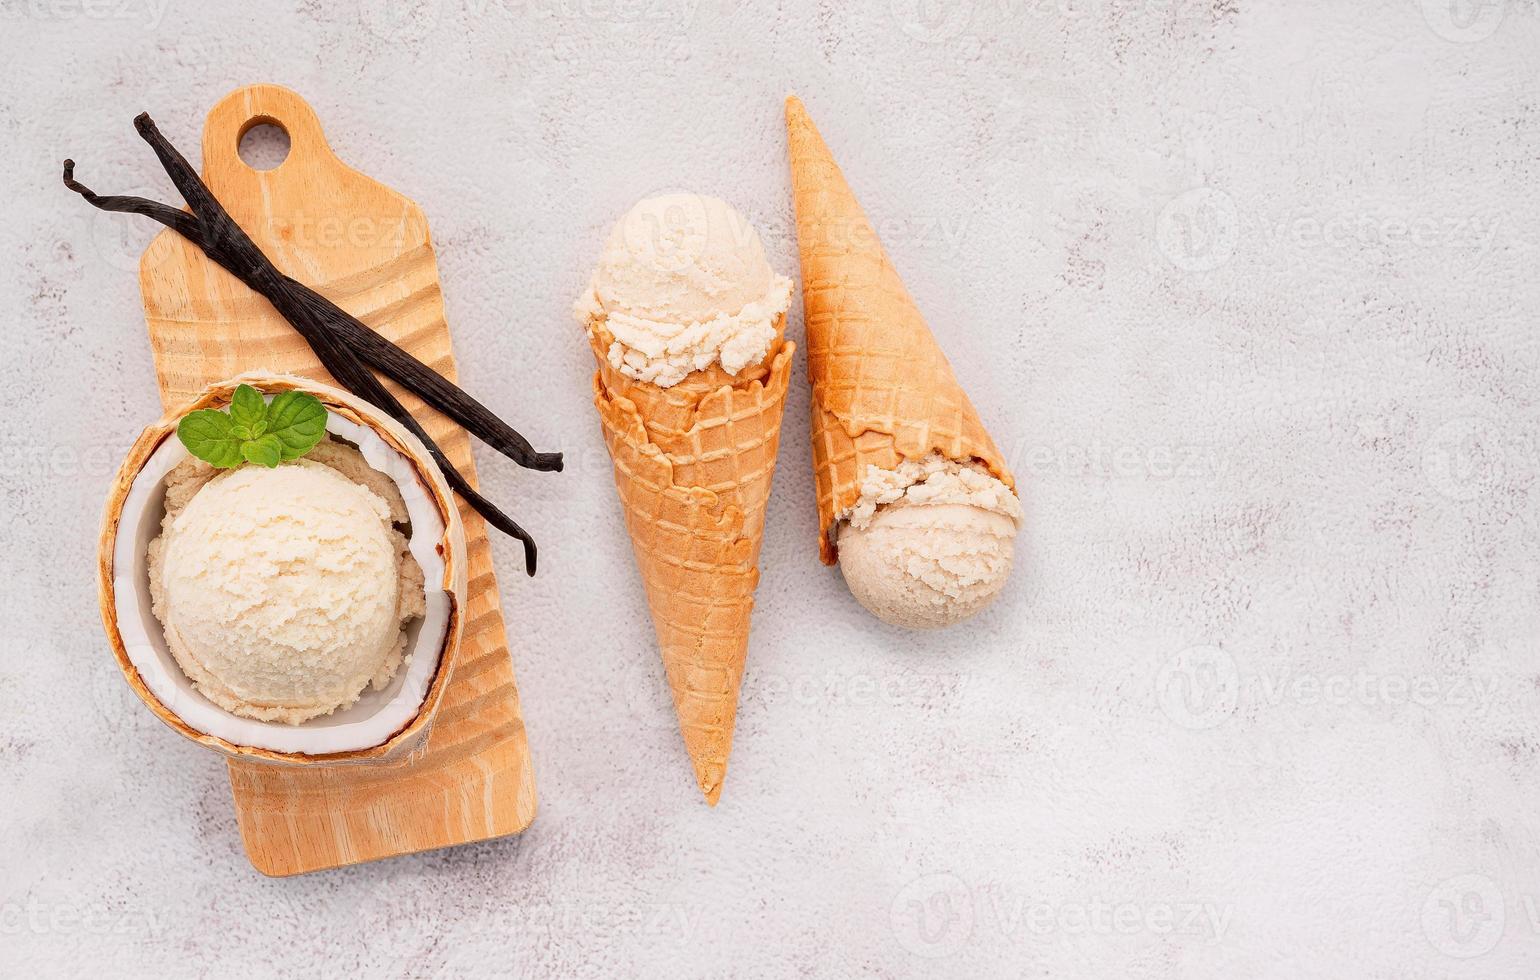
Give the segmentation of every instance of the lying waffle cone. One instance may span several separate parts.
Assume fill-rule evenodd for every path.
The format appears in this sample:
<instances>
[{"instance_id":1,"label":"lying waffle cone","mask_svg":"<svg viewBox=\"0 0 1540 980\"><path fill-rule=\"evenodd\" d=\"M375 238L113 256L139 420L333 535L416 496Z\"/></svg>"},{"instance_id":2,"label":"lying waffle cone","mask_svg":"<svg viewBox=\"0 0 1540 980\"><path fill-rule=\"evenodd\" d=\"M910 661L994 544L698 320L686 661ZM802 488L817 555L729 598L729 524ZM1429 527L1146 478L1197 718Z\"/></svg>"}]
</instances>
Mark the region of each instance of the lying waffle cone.
<instances>
[{"instance_id":1,"label":"lying waffle cone","mask_svg":"<svg viewBox=\"0 0 1540 980\"><path fill-rule=\"evenodd\" d=\"M589 333L599 367L594 379L594 398L614 467L615 480L646 593L683 737L706 801L717 803L725 776L746 655L765 513L777 452L781 421L795 344L777 342L772 359L733 378L717 367L695 372L670 389L631 379L614 370L606 359L610 338L598 325Z\"/></svg>"},{"instance_id":2,"label":"lying waffle cone","mask_svg":"<svg viewBox=\"0 0 1540 980\"><path fill-rule=\"evenodd\" d=\"M790 159L802 272L809 373L813 397L811 417L815 475L820 521L820 556L825 565L837 562L836 521L857 503L868 466L892 471L904 460L920 460L932 451L959 462L977 461L1013 490L1014 480L842 174L799 99L793 96L786 103Z\"/></svg>"}]
</instances>

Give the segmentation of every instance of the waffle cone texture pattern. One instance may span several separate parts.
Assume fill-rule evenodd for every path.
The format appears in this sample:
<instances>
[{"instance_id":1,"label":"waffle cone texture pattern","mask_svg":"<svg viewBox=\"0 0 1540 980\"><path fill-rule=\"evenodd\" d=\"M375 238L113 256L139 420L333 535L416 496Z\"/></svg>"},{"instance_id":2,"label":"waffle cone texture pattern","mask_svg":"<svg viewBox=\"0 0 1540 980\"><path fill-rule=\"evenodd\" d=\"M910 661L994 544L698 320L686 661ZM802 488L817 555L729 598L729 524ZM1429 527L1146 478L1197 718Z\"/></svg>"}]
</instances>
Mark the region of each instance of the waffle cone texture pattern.
<instances>
[{"instance_id":1,"label":"waffle cone texture pattern","mask_svg":"<svg viewBox=\"0 0 1540 980\"><path fill-rule=\"evenodd\" d=\"M606 356L612 339L599 321L590 324L589 337L598 366L594 379L594 399L612 460L617 490L645 589L683 738L701 789L711 806L717 803L725 777L747 649L765 517L795 345L784 341L784 315L765 361L732 377L715 364L666 389L630 378L611 368Z\"/></svg>"},{"instance_id":2,"label":"waffle cone texture pattern","mask_svg":"<svg viewBox=\"0 0 1540 980\"><path fill-rule=\"evenodd\" d=\"M934 451L959 462L977 460L1014 491L1014 480L831 154L800 101L794 95L786 101L788 143L802 273L808 369L812 390L811 431L820 528L820 557L826 565L838 561L833 525L860 500L862 478L869 466L893 470L905 459L919 460Z\"/></svg>"}]
</instances>

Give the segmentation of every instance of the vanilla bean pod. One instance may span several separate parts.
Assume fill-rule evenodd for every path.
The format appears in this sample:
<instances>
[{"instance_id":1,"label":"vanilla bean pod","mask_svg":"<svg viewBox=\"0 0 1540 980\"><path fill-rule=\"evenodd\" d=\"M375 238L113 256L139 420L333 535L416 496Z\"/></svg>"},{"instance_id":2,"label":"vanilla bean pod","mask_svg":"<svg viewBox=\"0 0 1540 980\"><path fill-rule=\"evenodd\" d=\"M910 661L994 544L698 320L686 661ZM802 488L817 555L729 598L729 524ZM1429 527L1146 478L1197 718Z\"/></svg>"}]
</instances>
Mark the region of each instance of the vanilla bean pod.
<instances>
[{"instance_id":1,"label":"vanilla bean pod","mask_svg":"<svg viewBox=\"0 0 1540 980\"><path fill-rule=\"evenodd\" d=\"M304 298L330 316L324 327L343 329L349 342L364 342L359 354L376 354L387 363L374 365L503 453L526 467L542 470L561 470L561 454L538 454L521 435L472 398L398 346L394 345L320 294L289 277L283 276L306 294ZM135 118L136 131L149 143L196 216L207 220L214 217L212 242L217 248L228 235L236 245L237 258L253 267L266 266L281 274L227 212L176 148L162 135L146 112Z\"/></svg>"},{"instance_id":2,"label":"vanilla bean pod","mask_svg":"<svg viewBox=\"0 0 1540 980\"><path fill-rule=\"evenodd\" d=\"M369 327L309 286L288 277L296 302L319 307L328 324L366 363L402 384L429 405L452 419L493 448L524 467L540 471L561 471L563 464L561 452L537 452L524 437L479 402L390 340Z\"/></svg>"},{"instance_id":3,"label":"vanilla bean pod","mask_svg":"<svg viewBox=\"0 0 1540 980\"><path fill-rule=\"evenodd\" d=\"M304 311L289 315L290 321L316 352L326 370L349 390L392 415L419 438L438 464L451 487L494 526L523 542L526 570L533 576L536 568L537 548L529 534L471 487L412 416L366 366L320 322ZM281 282L264 275L248 285L269 295L258 286L271 286L286 296L290 293Z\"/></svg>"},{"instance_id":4,"label":"vanilla bean pod","mask_svg":"<svg viewBox=\"0 0 1540 980\"><path fill-rule=\"evenodd\" d=\"M135 119L135 127L156 152L164 168L207 231L207 236L215 251L234 258L227 268L251 288L270 299L315 351L327 371L352 392L380 408L398 420L423 442L455 491L494 526L523 543L527 573L534 574L538 549L529 534L471 487L416 420L344 343L334 336L316 308L293 302L292 278L282 275L232 218L181 154L160 133L147 113Z\"/></svg>"},{"instance_id":5,"label":"vanilla bean pod","mask_svg":"<svg viewBox=\"0 0 1540 980\"><path fill-rule=\"evenodd\" d=\"M328 323L372 367L383 372L493 448L524 467L540 471L559 471L564 467L561 452L537 452L523 436L469 394L309 286L285 276L296 295L292 302L318 307ZM146 215L168 226L193 243L233 274L240 275L205 237L194 215L144 198L121 196L99 196L73 178L73 161L65 161L64 181L67 187L101 210Z\"/></svg>"},{"instance_id":6,"label":"vanilla bean pod","mask_svg":"<svg viewBox=\"0 0 1540 980\"><path fill-rule=\"evenodd\" d=\"M220 204L182 155L161 135L147 113L135 118L136 129L155 151L168 175L186 200L192 214L142 197L100 197L73 178L74 161L65 160L64 179L66 186L100 209L145 215L177 231L241 281L268 298L313 348L325 368L344 386L397 419L424 443L454 490L494 526L523 542L527 572L534 575L537 553L533 540L520 526L473 489L424 430L346 343L347 329L337 330L338 319L382 341L374 332L311 289L279 272ZM391 376L439 408L434 398L451 403L467 402L495 420L489 411L400 348L387 342L369 345L372 351L403 371ZM498 420L497 429L482 428L474 434L496 434L487 442L520 462L519 452L540 469L560 469L560 454L537 454L517 433ZM442 382L431 397L410 384L404 375L420 379L428 374ZM459 413L446 413L471 429L463 404Z\"/></svg>"},{"instance_id":7,"label":"vanilla bean pod","mask_svg":"<svg viewBox=\"0 0 1540 980\"><path fill-rule=\"evenodd\" d=\"M202 232L195 217L189 213L155 201L133 196L100 196L74 179L74 161L67 158L64 162L63 179L65 186L99 209L106 211L144 215L156 220L203 247L201 240Z\"/></svg>"}]
</instances>

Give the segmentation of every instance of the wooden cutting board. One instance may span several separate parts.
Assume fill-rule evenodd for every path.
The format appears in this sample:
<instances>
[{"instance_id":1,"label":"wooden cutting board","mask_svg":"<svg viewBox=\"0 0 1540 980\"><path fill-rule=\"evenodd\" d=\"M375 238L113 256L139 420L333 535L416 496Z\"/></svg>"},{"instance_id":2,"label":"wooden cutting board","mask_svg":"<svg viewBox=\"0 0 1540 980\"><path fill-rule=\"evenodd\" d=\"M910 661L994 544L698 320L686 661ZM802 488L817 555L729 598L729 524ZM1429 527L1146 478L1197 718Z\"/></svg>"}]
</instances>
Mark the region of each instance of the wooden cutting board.
<instances>
[{"instance_id":1,"label":"wooden cutting board","mask_svg":"<svg viewBox=\"0 0 1540 980\"><path fill-rule=\"evenodd\" d=\"M426 747L405 763L297 768L231 760L229 772L241 832L250 861L265 875L289 875L512 834L527 828L536 811L536 793L484 521L462 502L469 557L468 609L464 641ZM204 179L229 212L282 271L313 287L450 379L456 372L428 224L417 204L348 167L331 153L314 111L294 92L272 84L237 89L216 105L206 119L202 146ZM268 303L169 230L153 240L141 259L142 294L162 399L167 408L185 403L210 383L256 369L298 374L333 383L305 342ZM390 387L469 480L476 482L467 433L391 382ZM290 153L276 169L258 172L239 159L238 144L249 128L264 123L279 125L290 135Z\"/></svg>"}]
</instances>

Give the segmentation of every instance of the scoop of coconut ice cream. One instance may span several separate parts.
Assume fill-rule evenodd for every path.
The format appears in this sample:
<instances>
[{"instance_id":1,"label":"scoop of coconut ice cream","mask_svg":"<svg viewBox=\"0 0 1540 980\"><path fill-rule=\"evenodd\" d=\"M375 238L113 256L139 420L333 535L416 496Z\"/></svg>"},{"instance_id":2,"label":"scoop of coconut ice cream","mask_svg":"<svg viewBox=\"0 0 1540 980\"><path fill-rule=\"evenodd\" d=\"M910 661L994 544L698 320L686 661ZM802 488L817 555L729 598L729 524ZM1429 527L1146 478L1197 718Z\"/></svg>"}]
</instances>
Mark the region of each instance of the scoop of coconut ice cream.
<instances>
[{"instance_id":1,"label":"scoop of coconut ice cream","mask_svg":"<svg viewBox=\"0 0 1540 980\"><path fill-rule=\"evenodd\" d=\"M152 556L152 589L172 654L201 692L223 708L248 717L296 723L354 702L367 685L388 680L400 662L403 616L422 604L403 601L402 539L391 523L390 506L376 493L325 464L302 459L271 469L253 465L223 472L201 486L168 522Z\"/></svg>"},{"instance_id":2,"label":"scoop of coconut ice cream","mask_svg":"<svg viewBox=\"0 0 1540 980\"><path fill-rule=\"evenodd\" d=\"M922 458L902 460L893 470L869 466L860 483L861 497L839 519L836 531L840 565L851 593L875 616L890 623L911 628L934 628L953 624L981 610L1000 592L1012 566L1015 536L1023 513L1015 492L977 461L957 461L933 452Z\"/></svg>"},{"instance_id":3,"label":"scoop of coconut ice cream","mask_svg":"<svg viewBox=\"0 0 1540 980\"><path fill-rule=\"evenodd\" d=\"M899 504L880 507L864 527L842 524L838 538L840 566L850 591L863 606L884 622L909 628L926 629L951 625L980 611L997 596L1011 571L1017 523L1000 512L969 504Z\"/></svg>"},{"instance_id":4,"label":"scoop of coconut ice cream","mask_svg":"<svg viewBox=\"0 0 1540 980\"><path fill-rule=\"evenodd\" d=\"M614 338L607 355L613 368L630 377L669 388L690 373L719 363L729 375L764 360L777 333L777 321L790 304L791 280L772 271L755 228L725 201L704 195L672 194L643 199L612 228L585 294L573 305L576 318L590 329L600 325Z\"/></svg>"}]
</instances>

